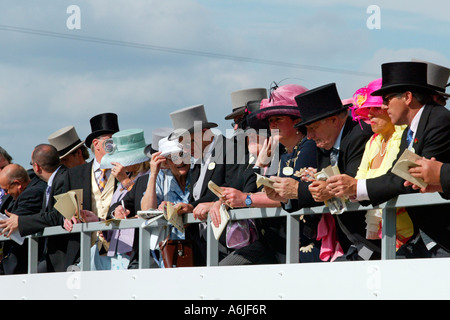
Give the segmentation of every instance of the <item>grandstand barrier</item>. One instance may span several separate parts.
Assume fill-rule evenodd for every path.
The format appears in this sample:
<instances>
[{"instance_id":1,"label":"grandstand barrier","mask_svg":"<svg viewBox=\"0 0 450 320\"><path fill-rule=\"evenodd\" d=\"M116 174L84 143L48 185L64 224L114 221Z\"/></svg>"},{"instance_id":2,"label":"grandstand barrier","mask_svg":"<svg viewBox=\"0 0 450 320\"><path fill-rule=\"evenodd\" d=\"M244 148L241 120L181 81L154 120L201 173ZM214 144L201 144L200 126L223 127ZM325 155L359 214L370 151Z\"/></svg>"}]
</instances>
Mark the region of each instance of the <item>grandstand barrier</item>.
<instances>
[{"instance_id":1,"label":"grandstand barrier","mask_svg":"<svg viewBox=\"0 0 450 320\"><path fill-rule=\"evenodd\" d=\"M81 271L89 271L91 263L91 232L121 229L139 228L139 268L144 270L152 266L150 250L150 237L152 229L167 223L166 219L160 219L147 226L143 226L144 219L138 218L131 218L122 220L115 220L108 223L102 222L83 223L74 225L72 233L80 233L80 265ZM375 207L369 206L364 207L357 203L347 202L347 211L363 214L367 210L373 208L381 208L383 212L382 239L381 238L382 250L381 260L388 260L395 259L396 253L396 208L400 207L423 206L435 204L450 203L450 201L442 198L437 192L433 194L415 194L401 195L387 202ZM276 217L286 217L286 264L299 263L299 216L304 215L320 214L329 212L328 207L324 206L319 206L305 209L290 213L280 208L246 208L229 210L231 220L252 219L268 219ZM50 237L69 233L60 226L46 228L41 232L28 237L28 274L37 273L38 263L38 241L40 237ZM211 226L211 222L208 217L207 224L207 267L219 266L218 246L218 242L214 237ZM194 219L193 214L186 214L184 218L184 224L198 223L201 221ZM0 236L0 242L10 239Z\"/></svg>"}]
</instances>

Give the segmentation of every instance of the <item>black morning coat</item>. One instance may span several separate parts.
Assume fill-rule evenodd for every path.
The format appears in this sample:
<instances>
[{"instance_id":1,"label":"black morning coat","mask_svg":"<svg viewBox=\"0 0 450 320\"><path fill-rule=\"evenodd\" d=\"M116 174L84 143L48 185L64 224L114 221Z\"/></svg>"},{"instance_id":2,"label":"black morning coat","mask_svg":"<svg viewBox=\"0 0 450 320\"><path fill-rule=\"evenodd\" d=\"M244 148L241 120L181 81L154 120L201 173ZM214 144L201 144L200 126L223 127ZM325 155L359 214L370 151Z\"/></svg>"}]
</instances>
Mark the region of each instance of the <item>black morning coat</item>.
<instances>
[{"instance_id":1,"label":"black morning coat","mask_svg":"<svg viewBox=\"0 0 450 320\"><path fill-rule=\"evenodd\" d=\"M9 194L5 199L1 206L0 211L5 214L5 210L11 213L16 214L19 218L32 216L37 214L41 209L46 187L46 183L36 176L31 179L31 180L27 187L23 191L14 201ZM4 257L1 263L4 274L11 274L26 273L28 264L28 241L27 240L21 245L12 240L4 242L3 252ZM24 236L22 232L20 236Z\"/></svg>"},{"instance_id":2,"label":"black morning coat","mask_svg":"<svg viewBox=\"0 0 450 320\"><path fill-rule=\"evenodd\" d=\"M429 105L425 105L418 126L413 145L415 153L428 159L434 157L439 161L446 163L450 163L450 111L443 106ZM407 211L411 218L414 225L415 233L420 229L445 249L450 252L450 206L449 204L418 207L408 207ZM403 186L404 180L390 172L380 177L367 180L367 189L370 201L373 205L377 205L397 196L401 194L417 192ZM409 128L406 128L402 137L399 154L399 157L408 146L406 140L406 136Z\"/></svg>"}]
</instances>

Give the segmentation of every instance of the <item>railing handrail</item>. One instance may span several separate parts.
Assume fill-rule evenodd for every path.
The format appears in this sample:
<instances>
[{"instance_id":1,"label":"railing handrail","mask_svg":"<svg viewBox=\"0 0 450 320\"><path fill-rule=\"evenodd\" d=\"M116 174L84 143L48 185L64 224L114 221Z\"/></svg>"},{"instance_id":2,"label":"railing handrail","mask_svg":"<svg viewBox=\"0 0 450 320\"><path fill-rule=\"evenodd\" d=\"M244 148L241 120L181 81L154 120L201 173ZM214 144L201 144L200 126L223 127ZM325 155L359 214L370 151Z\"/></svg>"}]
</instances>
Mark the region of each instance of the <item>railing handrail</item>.
<instances>
[{"instance_id":1,"label":"railing handrail","mask_svg":"<svg viewBox=\"0 0 450 320\"><path fill-rule=\"evenodd\" d=\"M358 203L347 202L347 212L365 211L372 208L378 208L383 210L382 247L382 259L395 259L396 227L396 208L400 207L423 206L450 203L450 200L445 200L437 193L430 194L409 194L401 195L377 206L363 206ZM159 219L156 223L143 228L144 219L138 218L123 219L104 222L94 222L77 224L73 226L72 233L80 233L81 239L81 270L90 270L90 241L92 232L136 228L140 228L139 246L140 268L150 268L150 261L149 246L151 229L168 222L164 219ZM299 215L321 214L330 212L326 206L316 207L306 208L290 213L280 207L272 208L245 208L233 209L229 211L231 220L237 220L253 218L258 219L281 217L287 217L286 244L286 263L298 263ZM37 239L41 237L57 236L70 233L59 226L46 227L43 231L26 237L29 241L29 273L35 273L37 269ZM207 266L218 266L218 244L213 235L210 219L208 219L207 250ZM202 222L195 219L192 214L185 214L184 219L184 224L199 223ZM0 235L0 242L10 239Z\"/></svg>"}]
</instances>

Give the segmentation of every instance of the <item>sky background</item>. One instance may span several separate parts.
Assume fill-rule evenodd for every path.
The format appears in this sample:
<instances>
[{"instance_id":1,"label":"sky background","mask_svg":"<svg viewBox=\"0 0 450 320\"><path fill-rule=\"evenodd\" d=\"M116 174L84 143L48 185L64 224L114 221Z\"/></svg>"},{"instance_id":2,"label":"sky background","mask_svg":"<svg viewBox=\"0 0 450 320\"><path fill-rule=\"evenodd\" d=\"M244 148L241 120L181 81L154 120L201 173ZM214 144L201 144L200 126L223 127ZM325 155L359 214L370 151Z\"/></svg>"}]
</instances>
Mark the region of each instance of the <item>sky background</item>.
<instances>
[{"instance_id":1,"label":"sky background","mask_svg":"<svg viewBox=\"0 0 450 320\"><path fill-rule=\"evenodd\" d=\"M113 112L118 113L120 129L140 128L144 130L147 143L151 143L152 130L159 127L171 127L170 112L193 105L204 104L209 121L218 123L222 133L231 128L230 121L223 119L232 110L230 92L257 87L270 88L273 81L283 84L296 83L311 89L334 81L342 99L351 97L355 91L381 75L381 63L419 59L450 67L450 2L446 0L421 1L415 0L378 1L352 0L335 1L267 0L102 0L87 1L77 0L0 0L0 145L11 154L15 162L28 168L32 150L38 143L47 143L49 134L65 126L74 125L82 141L91 131L89 119L98 113ZM70 4L80 7L80 29L70 30L65 23L72 14L66 12ZM380 9L380 29L369 29L366 23L373 13L366 13L367 8L375 3Z\"/></svg>"}]
</instances>

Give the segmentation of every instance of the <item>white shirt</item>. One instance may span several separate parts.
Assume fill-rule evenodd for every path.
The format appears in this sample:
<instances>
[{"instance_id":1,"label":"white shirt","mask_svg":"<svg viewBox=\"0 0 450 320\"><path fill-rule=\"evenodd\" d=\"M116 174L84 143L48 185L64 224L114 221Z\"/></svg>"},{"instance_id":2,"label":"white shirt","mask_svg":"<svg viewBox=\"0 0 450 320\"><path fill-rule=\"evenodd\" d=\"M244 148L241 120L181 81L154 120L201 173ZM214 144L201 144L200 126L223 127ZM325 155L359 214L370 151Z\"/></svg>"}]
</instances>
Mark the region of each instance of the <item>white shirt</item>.
<instances>
[{"instance_id":1,"label":"white shirt","mask_svg":"<svg viewBox=\"0 0 450 320\"><path fill-rule=\"evenodd\" d=\"M46 204L48 204L50 189L51 191L52 184L55 176L57 172L61 167L60 165L52 174L47 182L46 195Z\"/></svg>"}]
</instances>

